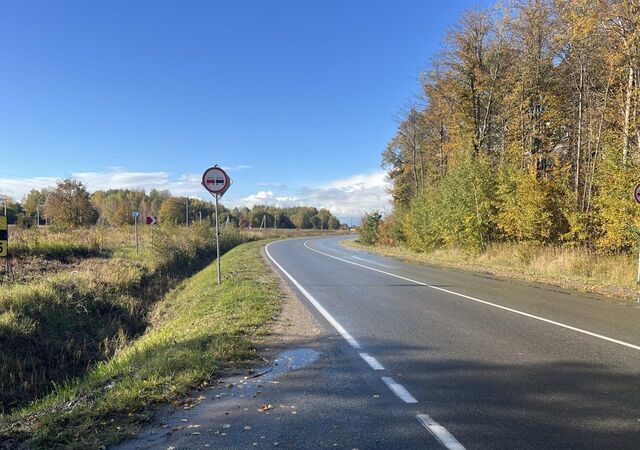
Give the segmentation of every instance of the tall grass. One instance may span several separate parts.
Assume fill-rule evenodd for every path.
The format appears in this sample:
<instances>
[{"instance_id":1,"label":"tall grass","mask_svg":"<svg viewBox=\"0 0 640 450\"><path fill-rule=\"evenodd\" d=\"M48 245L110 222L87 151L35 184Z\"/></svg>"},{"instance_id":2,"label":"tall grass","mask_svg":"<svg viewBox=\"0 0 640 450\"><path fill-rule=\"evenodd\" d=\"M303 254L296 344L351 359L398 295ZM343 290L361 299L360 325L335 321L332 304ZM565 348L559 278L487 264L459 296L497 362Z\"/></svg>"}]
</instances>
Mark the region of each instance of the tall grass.
<instances>
[{"instance_id":1,"label":"tall grass","mask_svg":"<svg viewBox=\"0 0 640 450\"><path fill-rule=\"evenodd\" d=\"M95 256L108 256L111 242L106 237L110 234L107 229L91 228L63 231L54 231L44 228L23 230L19 228L12 228L10 238L10 255L16 257L40 257L65 261L72 257L83 258Z\"/></svg>"},{"instance_id":2,"label":"tall grass","mask_svg":"<svg viewBox=\"0 0 640 450\"><path fill-rule=\"evenodd\" d=\"M101 256L111 255L108 259L86 260L83 265L26 283L16 283L3 286L0 292L0 411L6 411L52 389L55 383L79 375L92 365L111 356L128 340L144 331L150 306L178 281L199 270L215 256L215 235L213 230L204 224L188 228L182 227L145 229L141 253L137 256L130 237L130 230L125 231L114 229L72 231L64 234L47 233L34 243L28 241L28 234L23 235L23 248L33 248L33 253L45 258L52 254L79 255L75 253L52 253L51 248L62 248L66 243L72 248L95 248ZM230 229L221 234L221 249L223 253L247 239L239 233ZM118 240L126 241L127 246L115 247ZM62 244L55 240L65 238ZM51 246L42 243L51 241Z\"/></svg>"}]
</instances>

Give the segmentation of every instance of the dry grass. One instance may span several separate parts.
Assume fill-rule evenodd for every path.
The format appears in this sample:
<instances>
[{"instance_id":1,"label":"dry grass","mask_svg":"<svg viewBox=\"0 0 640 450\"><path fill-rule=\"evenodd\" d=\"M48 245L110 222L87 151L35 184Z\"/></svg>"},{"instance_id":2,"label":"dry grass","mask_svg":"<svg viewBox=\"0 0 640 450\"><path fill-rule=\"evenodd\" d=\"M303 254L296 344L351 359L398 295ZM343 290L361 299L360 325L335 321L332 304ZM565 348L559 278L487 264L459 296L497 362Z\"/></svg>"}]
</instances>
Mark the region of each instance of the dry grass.
<instances>
[{"instance_id":1,"label":"dry grass","mask_svg":"<svg viewBox=\"0 0 640 450\"><path fill-rule=\"evenodd\" d=\"M83 373L90 367L114 354L128 339L141 333L146 327L148 310L158 298L178 281L200 269L214 258L214 231L208 226L148 228L141 230L140 254L136 253L130 228L88 228L61 232L48 229L32 230L14 233L11 250L19 255L13 257L14 279L2 285L0 292L0 404L0 413L8 411L50 391L56 383ZM221 235L221 252L223 253L248 239L230 228Z\"/></svg>"},{"instance_id":2,"label":"dry grass","mask_svg":"<svg viewBox=\"0 0 640 450\"><path fill-rule=\"evenodd\" d=\"M538 282L628 300L638 300L638 290L636 280L637 260L631 255L626 254L612 255L602 254L584 249L558 246L547 246L523 243L519 244L496 243L489 245L485 251L479 254L471 253L458 249L441 249L428 253L417 253L402 247L377 245L373 246L365 246L355 241L342 241L347 245L414 262L488 273L515 279Z\"/></svg>"}]
</instances>

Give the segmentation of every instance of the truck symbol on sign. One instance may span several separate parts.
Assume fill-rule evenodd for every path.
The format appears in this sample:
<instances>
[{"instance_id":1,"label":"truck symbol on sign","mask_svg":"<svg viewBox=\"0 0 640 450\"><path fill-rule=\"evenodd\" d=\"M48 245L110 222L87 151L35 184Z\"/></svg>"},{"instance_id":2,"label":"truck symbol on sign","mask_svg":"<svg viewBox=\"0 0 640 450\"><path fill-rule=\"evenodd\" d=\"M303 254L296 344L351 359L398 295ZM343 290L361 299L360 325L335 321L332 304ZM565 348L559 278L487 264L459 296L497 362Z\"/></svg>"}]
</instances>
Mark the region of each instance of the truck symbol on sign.
<instances>
[{"instance_id":1,"label":"truck symbol on sign","mask_svg":"<svg viewBox=\"0 0 640 450\"><path fill-rule=\"evenodd\" d=\"M209 177L206 179L206 183L209 185L223 185L224 183L224 178L222 177Z\"/></svg>"}]
</instances>

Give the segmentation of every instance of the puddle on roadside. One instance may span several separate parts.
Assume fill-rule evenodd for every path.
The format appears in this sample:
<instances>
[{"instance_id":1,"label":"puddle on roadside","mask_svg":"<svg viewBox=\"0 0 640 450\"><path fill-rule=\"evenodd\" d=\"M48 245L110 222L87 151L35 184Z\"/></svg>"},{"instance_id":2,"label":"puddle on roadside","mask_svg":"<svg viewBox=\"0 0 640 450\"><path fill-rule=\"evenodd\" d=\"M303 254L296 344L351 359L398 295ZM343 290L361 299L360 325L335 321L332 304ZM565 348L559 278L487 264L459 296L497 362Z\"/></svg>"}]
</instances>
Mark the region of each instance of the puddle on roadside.
<instances>
[{"instance_id":1,"label":"puddle on roadside","mask_svg":"<svg viewBox=\"0 0 640 450\"><path fill-rule=\"evenodd\" d=\"M248 395L252 395L256 388L263 384L270 383L279 383L276 379L291 371L303 368L317 360L321 354L317 351L309 348L299 348L280 352L271 364L257 368L254 375L228 380L226 386L233 385L228 391L228 395L232 397L238 396L243 397Z\"/></svg>"},{"instance_id":2,"label":"puddle on roadside","mask_svg":"<svg viewBox=\"0 0 640 450\"><path fill-rule=\"evenodd\" d=\"M216 393L215 399L236 397L244 398L254 396L257 390L262 386L266 384L275 384L280 383L276 379L291 371L303 368L317 360L321 356L318 351L308 348L298 348L279 353L272 363L264 366L258 367L253 375L230 378L221 381L216 385L212 385L208 389Z\"/></svg>"},{"instance_id":3,"label":"puddle on roadside","mask_svg":"<svg viewBox=\"0 0 640 450\"><path fill-rule=\"evenodd\" d=\"M273 369L270 373L280 374L292 370L302 368L317 360L320 355L319 351L307 348L300 348L298 349L290 350L280 353L274 360L274 364Z\"/></svg>"},{"instance_id":4,"label":"puddle on roadside","mask_svg":"<svg viewBox=\"0 0 640 450\"><path fill-rule=\"evenodd\" d=\"M214 394L215 399L249 398L254 397L264 385L281 383L276 379L292 371L303 368L317 360L320 356L320 352L309 348L298 348L279 353L270 364L256 368L253 375L247 376L229 378L209 387L209 392Z\"/></svg>"},{"instance_id":5,"label":"puddle on roadside","mask_svg":"<svg viewBox=\"0 0 640 450\"><path fill-rule=\"evenodd\" d=\"M253 399L262 392L268 385L281 383L276 379L292 371L303 368L319 359L321 352L308 348L299 348L280 352L271 364L256 368L254 375L228 378L201 391L203 401L188 408L167 410L156 418L155 424L140 432L137 437L113 448L120 450L134 450L160 448L160 443L166 443L173 433L182 430L191 428L185 423L205 423L209 421L208 417L226 410L232 410L228 403L244 399Z\"/></svg>"}]
</instances>

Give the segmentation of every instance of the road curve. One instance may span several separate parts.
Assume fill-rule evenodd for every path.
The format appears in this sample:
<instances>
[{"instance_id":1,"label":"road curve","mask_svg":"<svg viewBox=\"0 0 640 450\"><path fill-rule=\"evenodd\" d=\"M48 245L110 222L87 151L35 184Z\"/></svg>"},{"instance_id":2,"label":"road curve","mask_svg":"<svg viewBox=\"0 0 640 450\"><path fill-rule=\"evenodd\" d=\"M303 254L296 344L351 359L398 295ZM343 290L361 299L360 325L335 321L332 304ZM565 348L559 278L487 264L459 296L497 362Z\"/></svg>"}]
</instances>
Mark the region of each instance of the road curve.
<instances>
[{"instance_id":1,"label":"road curve","mask_svg":"<svg viewBox=\"0 0 640 450\"><path fill-rule=\"evenodd\" d=\"M452 449L498 449L639 448L640 436L640 311L635 304L616 302L570 291L528 283L515 282L476 273L411 264L343 247L340 242L347 236L277 241L267 247L269 258L319 321L343 337L346 350L352 358L366 361L351 370L372 371L397 398L399 408L393 408L394 421L399 413L416 419L403 421L405 427L421 427L433 440L425 440L425 448L435 442Z\"/></svg>"}]
</instances>

